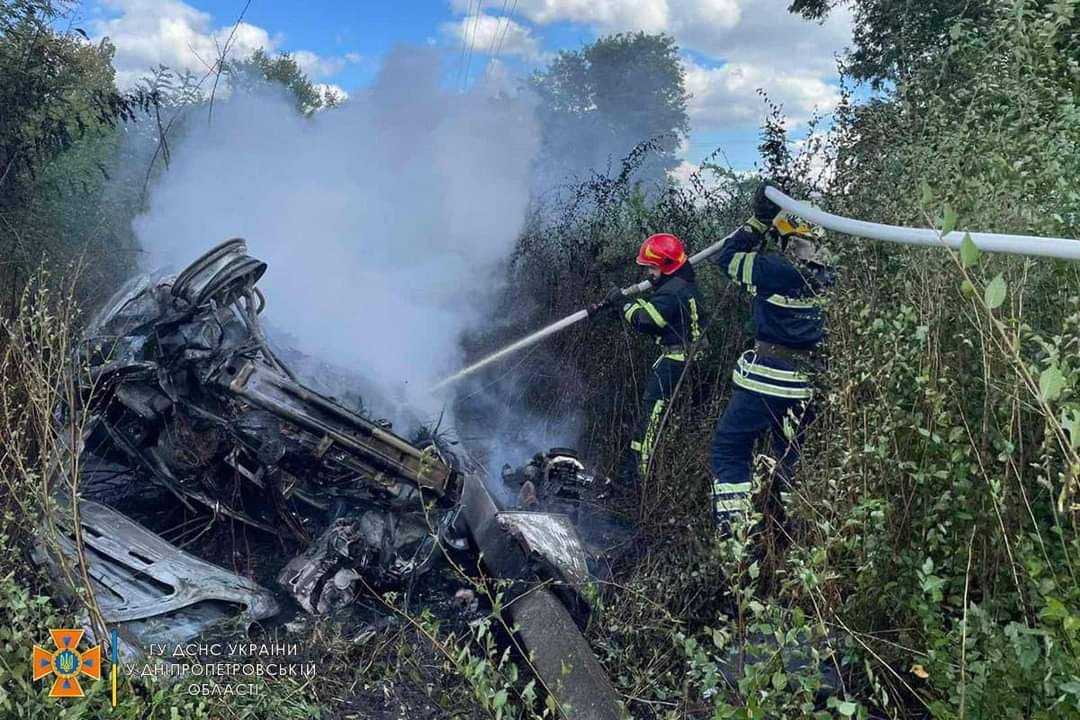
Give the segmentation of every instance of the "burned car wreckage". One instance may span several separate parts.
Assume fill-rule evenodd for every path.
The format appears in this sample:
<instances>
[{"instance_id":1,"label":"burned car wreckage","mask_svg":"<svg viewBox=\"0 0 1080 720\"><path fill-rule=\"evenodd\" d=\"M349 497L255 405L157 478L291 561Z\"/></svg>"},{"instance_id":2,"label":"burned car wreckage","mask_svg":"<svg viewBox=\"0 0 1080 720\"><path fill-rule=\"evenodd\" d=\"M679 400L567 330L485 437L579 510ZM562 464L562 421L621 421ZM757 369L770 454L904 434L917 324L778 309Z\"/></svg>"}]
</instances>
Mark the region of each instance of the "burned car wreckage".
<instances>
[{"instance_id":1,"label":"burned car wreckage","mask_svg":"<svg viewBox=\"0 0 1080 720\"><path fill-rule=\"evenodd\" d=\"M615 695L579 631L590 560L573 522L581 489L590 479L569 452L539 454L522 471L504 470L520 482L520 507L500 508L478 468L461 453L451 454L437 442L409 443L388 426L303 383L267 341L258 316L267 303L256 284L267 268L236 238L212 249L175 277L133 279L98 314L85 332L76 364L80 407L58 407L57 420L69 426L82 416L77 514L88 574L105 624L119 629L135 649L153 642L186 642L231 619L245 625L290 614L321 616L348 606L365 591L411 583L437 563L447 547L479 556L491 575L521 582L521 595L509 612L538 673L577 717L617 718ZM66 530L38 546L36 556L61 582L60 557L74 563L77 551L72 519L58 510L55 524ZM237 551L253 542L267 550L259 555Z\"/></svg>"}]
</instances>

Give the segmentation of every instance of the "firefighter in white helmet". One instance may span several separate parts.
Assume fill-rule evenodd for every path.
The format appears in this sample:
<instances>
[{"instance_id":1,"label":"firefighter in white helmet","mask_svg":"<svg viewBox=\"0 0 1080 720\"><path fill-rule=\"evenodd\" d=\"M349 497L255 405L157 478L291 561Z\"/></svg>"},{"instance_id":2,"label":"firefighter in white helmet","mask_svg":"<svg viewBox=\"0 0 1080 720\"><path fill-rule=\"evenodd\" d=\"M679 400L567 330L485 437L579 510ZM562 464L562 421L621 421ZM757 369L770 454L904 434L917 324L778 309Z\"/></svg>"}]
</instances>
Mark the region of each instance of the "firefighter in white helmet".
<instances>
[{"instance_id":1,"label":"firefighter in white helmet","mask_svg":"<svg viewBox=\"0 0 1080 720\"><path fill-rule=\"evenodd\" d=\"M780 502L781 511L791 489L806 427L813 416L811 375L826 328L820 295L832 284L829 256L822 246L823 230L780 213L780 208L765 196L766 182L755 193L751 218L730 236L714 259L731 279L751 295L755 345L740 356L733 374L733 392L714 434L709 459L713 480L713 506L718 531L723 538L731 534L732 525L750 511L753 448L756 441L769 434L777 469L770 495ZM781 253L762 252L768 235L779 240Z\"/></svg>"}]
</instances>

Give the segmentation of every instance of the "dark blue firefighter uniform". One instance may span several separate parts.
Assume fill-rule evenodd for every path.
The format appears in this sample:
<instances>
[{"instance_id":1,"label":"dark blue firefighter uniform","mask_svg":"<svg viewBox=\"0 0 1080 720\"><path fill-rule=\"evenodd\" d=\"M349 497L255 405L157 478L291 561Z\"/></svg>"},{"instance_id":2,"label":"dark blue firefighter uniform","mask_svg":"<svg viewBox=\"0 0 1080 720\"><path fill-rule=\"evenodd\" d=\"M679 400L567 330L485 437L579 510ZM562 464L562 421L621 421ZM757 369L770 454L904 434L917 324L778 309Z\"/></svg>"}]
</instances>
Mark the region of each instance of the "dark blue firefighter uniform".
<instances>
[{"instance_id":1,"label":"dark blue firefighter uniform","mask_svg":"<svg viewBox=\"0 0 1080 720\"><path fill-rule=\"evenodd\" d=\"M753 220L729 236L715 260L731 278L751 295L755 345L738 359L732 378L735 386L730 401L718 423L710 451L715 516L719 527L726 530L735 516L750 509L753 447L757 439L770 433L782 499L790 489L806 424L810 418L812 392L810 372L814 352L825 335L820 294L832 283L827 268L791 260L779 254L757 252L765 227Z\"/></svg>"},{"instance_id":2,"label":"dark blue firefighter uniform","mask_svg":"<svg viewBox=\"0 0 1080 720\"><path fill-rule=\"evenodd\" d=\"M635 475L645 478L657 440L657 435L666 407L685 368L689 353L693 351L701 337L704 324L701 299L692 267L687 264L669 276L662 276L650 297L629 303L624 307L624 318L635 330L655 337L662 350L660 357L653 364L646 383L643 398L644 417L638 435L630 444L633 466L623 471L631 478Z\"/></svg>"}]
</instances>

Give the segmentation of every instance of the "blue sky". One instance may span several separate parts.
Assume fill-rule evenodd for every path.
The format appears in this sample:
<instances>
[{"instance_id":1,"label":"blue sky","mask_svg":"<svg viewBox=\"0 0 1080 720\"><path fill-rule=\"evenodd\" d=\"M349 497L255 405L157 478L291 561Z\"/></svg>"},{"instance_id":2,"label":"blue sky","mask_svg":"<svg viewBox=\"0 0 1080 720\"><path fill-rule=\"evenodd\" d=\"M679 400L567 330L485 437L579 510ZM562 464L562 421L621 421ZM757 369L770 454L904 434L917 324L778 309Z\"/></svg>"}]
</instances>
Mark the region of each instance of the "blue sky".
<instances>
[{"instance_id":1,"label":"blue sky","mask_svg":"<svg viewBox=\"0 0 1080 720\"><path fill-rule=\"evenodd\" d=\"M808 23L785 12L789 0L423 0L398 3L252 0L233 44L235 54L249 53L257 47L294 53L312 79L350 93L371 83L387 51L398 45L427 45L443 51L448 85L460 81L467 65L471 81L497 69L518 76L540 67L561 49L576 49L604 34L638 29L672 34L681 47L690 92L691 137L684 151L686 173L719 146L737 169L749 169L757 158L757 137L764 106L755 90L761 86L784 105L795 126L795 137L813 111L829 112L838 98L834 57L850 40L850 16L841 8L823 25ZM232 30L245 0L97 0L80 7L81 20L94 38L108 36L117 47L115 62L120 84L130 83L157 63L199 71Z\"/></svg>"}]
</instances>

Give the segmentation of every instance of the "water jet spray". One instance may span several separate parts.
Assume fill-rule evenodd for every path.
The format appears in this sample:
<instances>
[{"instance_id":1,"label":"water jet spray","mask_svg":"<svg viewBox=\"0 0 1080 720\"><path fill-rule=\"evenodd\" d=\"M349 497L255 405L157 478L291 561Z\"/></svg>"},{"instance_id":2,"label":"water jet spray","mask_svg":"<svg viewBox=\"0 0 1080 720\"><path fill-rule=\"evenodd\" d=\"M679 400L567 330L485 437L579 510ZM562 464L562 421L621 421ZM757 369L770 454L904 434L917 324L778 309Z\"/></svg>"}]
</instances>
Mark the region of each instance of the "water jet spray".
<instances>
[{"instance_id":1,"label":"water jet spray","mask_svg":"<svg viewBox=\"0 0 1080 720\"><path fill-rule=\"evenodd\" d=\"M969 235L977 248L983 251L1080 260L1080 241L1072 239L989 233L968 233L952 231L944 235L933 229L894 226L853 219L825 212L807 203L792 198L771 185L765 189L767 197L786 211L834 232L887 242L912 245L944 247L959 249L965 235ZM536 343L589 317L589 311L583 309L551 324L542 329L495 352L437 383L431 390L437 391L476 372L502 358ZM691 257L689 263L695 265L717 252L726 241L726 237ZM650 282L646 280L621 290L624 298L649 290Z\"/></svg>"}]
</instances>

